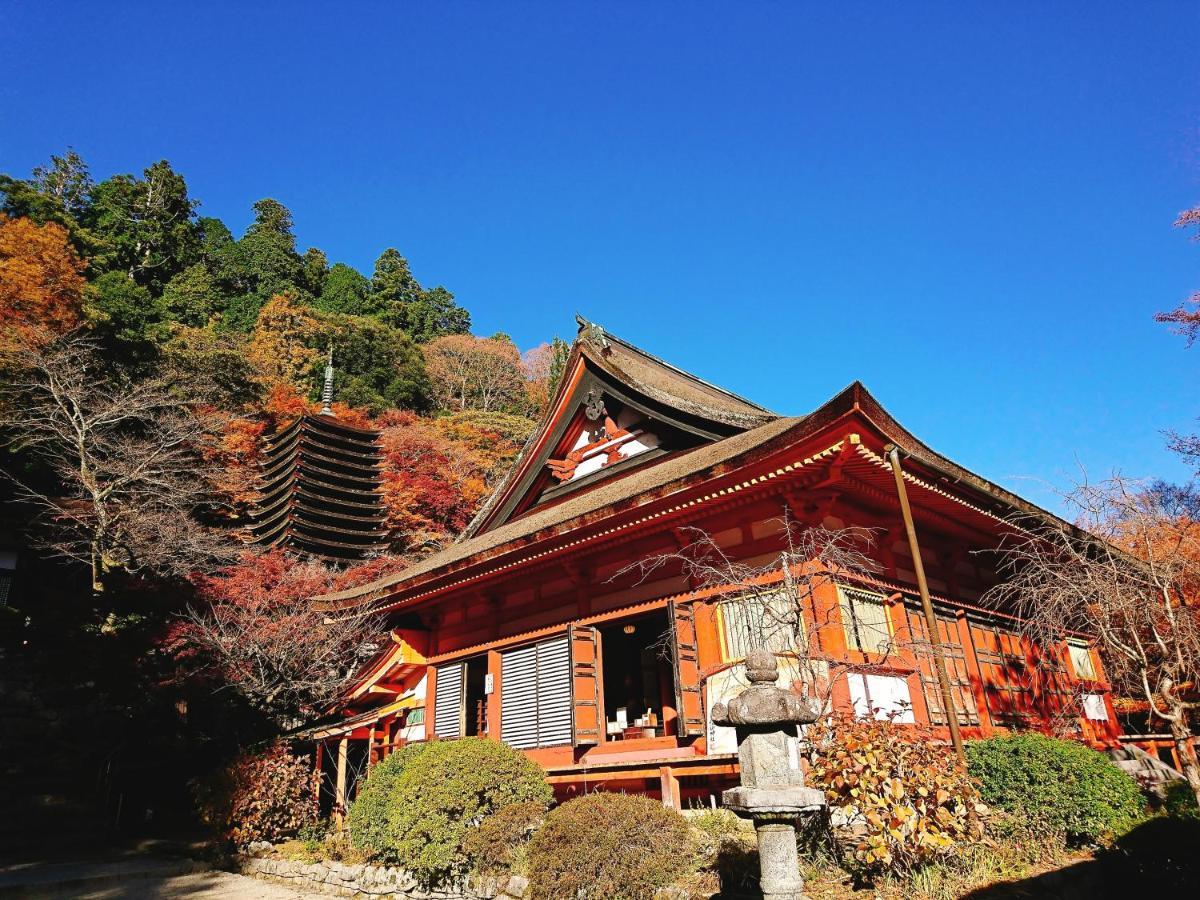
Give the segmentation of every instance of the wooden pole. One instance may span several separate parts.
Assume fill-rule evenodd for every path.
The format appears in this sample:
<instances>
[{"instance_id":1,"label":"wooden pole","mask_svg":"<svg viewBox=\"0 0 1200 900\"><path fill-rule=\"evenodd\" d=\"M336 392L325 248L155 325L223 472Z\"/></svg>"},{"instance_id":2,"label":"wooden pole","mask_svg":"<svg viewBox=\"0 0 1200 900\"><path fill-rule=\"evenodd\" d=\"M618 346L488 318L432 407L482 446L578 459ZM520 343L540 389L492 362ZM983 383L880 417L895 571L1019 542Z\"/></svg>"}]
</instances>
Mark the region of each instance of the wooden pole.
<instances>
[{"instance_id":1,"label":"wooden pole","mask_svg":"<svg viewBox=\"0 0 1200 900\"><path fill-rule=\"evenodd\" d=\"M338 743L336 784L335 801L335 815L340 829L346 812L347 780L348 737L343 736Z\"/></svg>"},{"instance_id":2,"label":"wooden pole","mask_svg":"<svg viewBox=\"0 0 1200 900\"><path fill-rule=\"evenodd\" d=\"M315 776L314 780L315 800L319 812L320 808L321 788L323 777L323 763L324 741L317 741L315 751Z\"/></svg>"},{"instance_id":3,"label":"wooden pole","mask_svg":"<svg viewBox=\"0 0 1200 900\"><path fill-rule=\"evenodd\" d=\"M965 763L966 759L957 714L929 590L913 518L900 463L898 447L890 444L886 449L894 477L899 501L912 557L940 690L952 744L959 759Z\"/></svg>"}]
</instances>

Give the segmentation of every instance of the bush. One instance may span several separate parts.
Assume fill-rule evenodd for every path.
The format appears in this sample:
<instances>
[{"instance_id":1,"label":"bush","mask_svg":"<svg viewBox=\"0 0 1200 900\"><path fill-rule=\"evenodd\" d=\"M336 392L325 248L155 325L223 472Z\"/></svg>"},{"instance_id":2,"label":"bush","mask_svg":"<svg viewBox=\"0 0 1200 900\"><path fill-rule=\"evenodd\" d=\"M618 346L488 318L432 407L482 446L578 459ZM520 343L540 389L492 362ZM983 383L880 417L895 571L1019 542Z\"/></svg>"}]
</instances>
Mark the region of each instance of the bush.
<instances>
[{"instance_id":1,"label":"bush","mask_svg":"<svg viewBox=\"0 0 1200 900\"><path fill-rule=\"evenodd\" d=\"M463 853L473 871L483 874L495 874L511 871L515 868L528 840L541 822L546 812L546 804L539 802L525 802L504 806L482 820L477 827L470 829L464 837L462 845Z\"/></svg>"},{"instance_id":2,"label":"bush","mask_svg":"<svg viewBox=\"0 0 1200 900\"><path fill-rule=\"evenodd\" d=\"M264 751L242 754L228 767L214 776L199 781L194 787L202 820L237 847L243 847L253 841L275 841L293 836L317 821L317 804L315 775L308 760L293 755L285 742L277 741Z\"/></svg>"},{"instance_id":3,"label":"bush","mask_svg":"<svg viewBox=\"0 0 1200 900\"><path fill-rule=\"evenodd\" d=\"M984 833L981 815L985 810L965 768L948 748L935 742L928 730L887 721L840 718L817 723L809 733L815 747L809 779L825 791L831 813L847 822L854 837L846 848L853 868L868 877L886 873L905 874L955 853L966 842L980 841Z\"/></svg>"},{"instance_id":4,"label":"bush","mask_svg":"<svg viewBox=\"0 0 1200 900\"><path fill-rule=\"evenodd\" d=\"M1196 797L1188 781L1181 779L1176 779L1167 784L1164 793L1164 809L1168 815L1176 818L1200 820L1200 807L1197 803Z\"/></svg>"},{"instance_id":5,"label":"bush","mask_svg":"<svg viewBox=\"0 0 1200 900\"><path fill-rule=\"evenodd\" d=\"M642 900L653 895L658 888L668 885L688 869L693 851L689 827L682 815L647 797L597 792L571 800L550 812L528 846L528 864L531 875L532 900Z\"/></svg>"},{"instance_id":6,"label":"bush","mask_svg":"<svg viewBox=\"0 0 1200 900\"><path fill-rule=\"evenodd\" d=\"M1129 830L1142 816L1144 805L1137 783L1103 754L1078 743L1030 732L968 743L969 772L978 780L984 801L1028 820L1038 830L1063 836L1068 843L1079 844L1113 839Z\"/></svg>"},{"instance_id":7,"label":"bush","mask_svg":"<svg viewBox=\"0 0 1200 900\"><path fill-rule=\"evenodd\" d=\"M395 754L373 769L363 790L350 809L351 837L353 845L406 868L428 885L466 872L468 862L461 848L468 831L503 806L530 801L546 806L553 795L540 768L521 753L497 741L480 738L411 745L403 754Z\"/></svg>"},{"instance_id":8,"label":"bush","mask_svg":"<svg viewBox=\"0 0 1200 900\"><path fill-rule=\"evenodd\" d=\"M347 812L346 824L353 847L377 855L385 854L392 848L388 827L389 810L401 776L406 765L430 745L426 743L416 743L394 750L370 770L367 780L360 786L355 799Z\"/></svg>"}]
</instances>

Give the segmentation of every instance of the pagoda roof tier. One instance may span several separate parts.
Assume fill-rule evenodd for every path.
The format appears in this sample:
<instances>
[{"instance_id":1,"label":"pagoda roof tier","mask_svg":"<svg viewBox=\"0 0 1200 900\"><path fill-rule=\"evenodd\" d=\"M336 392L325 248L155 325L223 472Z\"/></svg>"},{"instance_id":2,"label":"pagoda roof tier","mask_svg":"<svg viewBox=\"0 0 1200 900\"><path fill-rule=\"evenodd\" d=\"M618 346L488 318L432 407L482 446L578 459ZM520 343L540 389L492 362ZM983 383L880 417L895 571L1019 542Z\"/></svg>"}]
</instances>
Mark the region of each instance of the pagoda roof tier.
<instances>
[{"instance_id":1,"label":"pagoda roof tier","mask_svg":"<svg viewBox=\"0 0 1200 900\"><path fill-rule=\"evenodd\" d=\"M272 495L273 499L271 504L260 504L260 509L274 508L281 496L285 499L289 496L309 501L311 505L323 508L335 508L357 516L366 515L382 517L386 515L381 503L375 502L373 497L366 498L366 502L355 502L333 498L313 491L314 484L310 482L301 482L295 485L293 492Z\"/></svg>"},{"instance_id":2,"label":"pagoda roof tier","mask_svg":"<svg viewBox=\"0 0 1200 900\"><path fill-rule=\"evenodd\" d=\"M368 452L376 448L377 432L371 429L364 429L342 423L332 416L307 414L301 416L279 431L264 437L263 441L270 445L280 443L291 437L295 431L302 429L326 435L331 439L345 443L353 447L359 447Z\"/></svg>"},{"instance_id":3,"label":"pagoda roof tier","mask_svg":"<svg viewBox=\"0 0 1200 900\"><path fill-rule=\"evenodd\" d=\"M358 547L366 549L378 547L386 543L384 535L378 531L367 531L359 532L313 525L301 519L291 519L284 525L264 535L264 543L277 544L289 537L303 537L307 540L326 543L343 548L351 548Z\"/></svg>"},{"instance_id":4,"label":"pagoda roof tier","mask_svg":"<svg viewBox=\"0 0 1200 900\"><path fill-rule=\"evenodd\" d=\"M289 546L300 551L340 559L362 558L387 546L379 466L382 456L377 444L378 433L345 425L330 416L303 416L264 441L265 456L258 500L247 532L261 544Z\"/></svg>"},{"instance_id":5,"label":"pagoda roof tier","mask_svg":"<svg viewBox=\"0 0 1200 900\"><path fill-rule=\"evenodd\" d=\"M375 468L365 468L355 471L341 471L327 468L321 459L308 454L299 454L281 465L263 473L268 484L286 477L293 468L298 468L326 481L330 479L365 484L368 491L375 488L381 480L381 473Z\"/></svg>"},{"instance_id":6,"label":"pagoda roof tier","mask_svg":"<svg viewBox=\"0 0 1200 900\"><path fill-rule=\"evenodd\" d=\"M296 527L303 525L311 530L326 530L332 534L368 536L374 539L379 538L385 534L381 520L371 520L355 522L311 510L299 505L291 505L279 510L275 516L249 526L252 532L265 536L275 533L280 527L289 525Z\"/></svg>"},{"instance_id":7,"label":"pagoda roof tier","mask_svg":"<svg viewBox=\"0 0 1200 900\"><path fill-rule=\"evenodd\" d=\"M329 440L326 435L306 429L297 429L285 440L264 448L264 454L269 460L288 455L294 451L298 445L303 444L318 450L331 459L335 459L346 464L359 465L372 465L382 458L382 453L376 449L370 450L346 447L341 443Z\"/></svg>"}]
</instances>

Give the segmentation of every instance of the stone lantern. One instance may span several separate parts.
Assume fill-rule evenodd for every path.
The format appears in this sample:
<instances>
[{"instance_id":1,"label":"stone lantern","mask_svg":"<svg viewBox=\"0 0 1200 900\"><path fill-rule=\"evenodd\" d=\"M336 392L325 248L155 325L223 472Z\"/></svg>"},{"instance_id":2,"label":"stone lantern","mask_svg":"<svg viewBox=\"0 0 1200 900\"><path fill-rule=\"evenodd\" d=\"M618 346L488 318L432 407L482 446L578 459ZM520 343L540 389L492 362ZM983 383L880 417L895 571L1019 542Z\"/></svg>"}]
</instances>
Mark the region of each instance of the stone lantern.
<instances>
[{"instance_id":1,"label":"stone lantern","mask_svg":"<svg viewBox=\"0 0 1200 900\"><path fill-rule=\"evenodd\" d=\"M779 671L773 653L756 649L746 656L746 673L751 686L727 703L715 703L711 714L714 724L736 728L742 784L723 793L724 805L742 817L752 819L756 830L760 857L760 884L764 900L804 900L802 879L799 872L796 830L796 820L816 814L826 804L822 791L804 786L796 726L815 721L819 713L812 701L775 686Z\"/></svg>"}]
</instances>

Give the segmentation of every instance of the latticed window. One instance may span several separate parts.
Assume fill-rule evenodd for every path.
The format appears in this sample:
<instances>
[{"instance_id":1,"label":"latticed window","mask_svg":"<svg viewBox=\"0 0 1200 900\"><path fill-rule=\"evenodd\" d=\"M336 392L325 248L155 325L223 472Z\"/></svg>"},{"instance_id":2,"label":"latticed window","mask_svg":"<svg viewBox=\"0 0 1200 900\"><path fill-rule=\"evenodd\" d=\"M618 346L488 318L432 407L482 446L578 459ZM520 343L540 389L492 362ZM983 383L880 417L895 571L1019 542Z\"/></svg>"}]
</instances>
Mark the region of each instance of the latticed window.
<instances>
[{"instance_id":1,"label":"latticed window","mask_svg":"<svg viewBox=\"0 0 1200 900\"><path fill-rule=\"evenodd\" d=\"M889 649L891 633L887 608L883 595L854 588L838 586L839 600L847 648L866 653L885 653Z\"/></svg>"},{"instance_id":2,"label":"latticed window","mask_svg":"<svg viewBox=\"0 0 1200 900\"><path fill-rule=\"evenodd\" d=\"M797 649L799 633L796 606L788 591L782 590L742 596L720 602L720 609L725 639L726 659L744 658L751 650L760 648L778 652L787 652Z\"/></svg>"},{"instance_id":3,"label":"latticed window","mask_svg":"<svg viewBox=\"0 0 1200 900\"><path fill-rule=\"evenodd\" d=\"M518 749L523 749L570 744L572 735L572 694L569 640L566 635L506 651L501 654L501 740Z\"/></svg>"}]
</instances>

